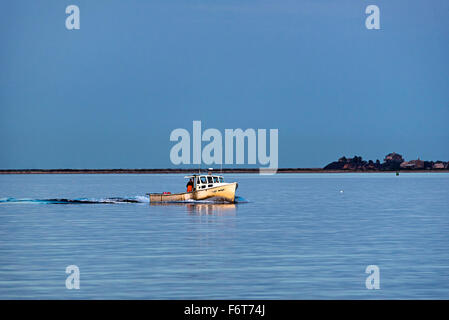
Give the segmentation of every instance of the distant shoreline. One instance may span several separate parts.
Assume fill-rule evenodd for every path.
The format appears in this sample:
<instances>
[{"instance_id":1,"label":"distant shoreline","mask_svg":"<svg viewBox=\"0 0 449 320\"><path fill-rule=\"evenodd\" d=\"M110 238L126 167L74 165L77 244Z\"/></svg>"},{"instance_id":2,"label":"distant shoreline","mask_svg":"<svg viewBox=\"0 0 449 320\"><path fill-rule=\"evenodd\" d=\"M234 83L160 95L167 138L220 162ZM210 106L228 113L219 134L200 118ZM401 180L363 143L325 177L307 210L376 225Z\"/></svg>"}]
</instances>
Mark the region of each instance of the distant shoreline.
<instances>
[{"instance_id":1,"label":"distant shoreline","mask_svg":"<svg viewBox=\"0 0 449 320\"><path fill-rule=\"evenodd\" d=\"M181 173L185 174L198 173L198 169L170 169L165 169L10 169L0 170L0 174L174 174ZM418 173L429 172L433 173L437 172L444 173L449 173L449 169L424 169L380 170L329 170L318 168L281 168L276 171L283 174L294 173L371 173L396 172L409 173L414 172ZM225 174L232 173L259 173L259 168L225 168L221 170L215 168L214 173L221 173ZM204 173L208 170L202 169L201 172Z\"/></svg>"}]
</instances>

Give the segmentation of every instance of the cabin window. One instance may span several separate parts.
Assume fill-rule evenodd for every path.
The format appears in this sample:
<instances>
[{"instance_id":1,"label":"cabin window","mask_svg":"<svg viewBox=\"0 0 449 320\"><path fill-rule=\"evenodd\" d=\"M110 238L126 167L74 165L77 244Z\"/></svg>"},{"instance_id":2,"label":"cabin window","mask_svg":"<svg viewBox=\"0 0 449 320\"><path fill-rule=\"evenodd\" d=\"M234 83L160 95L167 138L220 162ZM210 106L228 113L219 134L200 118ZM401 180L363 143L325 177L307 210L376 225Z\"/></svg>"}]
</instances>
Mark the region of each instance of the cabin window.
<instances>
[{"instance_id":1,"label":"cabin window","mask_svg":"<svg viewBox=\"0 0 449 320\"><path fill-rule=\"evenodd\" d=\"M201 183L207 184L207 180L206 177L202 176L201 179Z\"/></svg>"},{"instance_id":2,"label":"cabin window","mask_svg":"<svg viewBox=\"0 0 449 320\"><path fill-rule=\"evenodd\" d=\"M213 180L211 176L206 177L208 178L208 183L213 183Z\"/></svg>"},{"instance_id":3,"label":"cabin window","mask_svg":"<svg viewBox=\"0 0 449 320\"><path fill-rule=\"evenodd\" d=\"M200 178L198 176L197 181L198 186L200 184L201 184Z\"/></svg>"},{"instance_id":4,"label":"cabin window","mask_svg":"<svg viewBox=\"0 0 449 320\"><path fill-rule=\"evenodd\" d=\"M220 184L221 183L225 182L224 181L223 177L219 177Z\"/></svg>"},{"instance_id":5,"label":"cabin window","mask_svg":"<svg viewBox=\"0 0 449 320\"><path fill-rule=\"evenodd\" d=\"M218 183L219 182L218 177L213 177L213 181L214 183Z\"/></svg>"}]
</instances>

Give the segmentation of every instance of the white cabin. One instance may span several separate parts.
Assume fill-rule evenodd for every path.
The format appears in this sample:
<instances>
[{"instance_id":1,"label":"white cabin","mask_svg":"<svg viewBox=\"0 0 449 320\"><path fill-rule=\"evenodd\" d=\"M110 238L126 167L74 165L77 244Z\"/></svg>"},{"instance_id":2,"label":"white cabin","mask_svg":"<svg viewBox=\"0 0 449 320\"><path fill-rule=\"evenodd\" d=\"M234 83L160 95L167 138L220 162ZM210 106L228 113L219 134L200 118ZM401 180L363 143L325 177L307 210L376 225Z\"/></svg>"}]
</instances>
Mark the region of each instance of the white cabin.
<instances>
[{"instance_id":1,"label":"white cabin","mask_svg":"<svg viewBox=\"0 0 449 320\"><path fill-rule=\"evenodd\" d=\"M218 175L193 175L191 176L186 176L185 178L189 179L193 179L193 184L194 182L193 189L194 191L206 189L223 185L227 184L224 181L223 177Z\"/></svg>"}]
</instances>

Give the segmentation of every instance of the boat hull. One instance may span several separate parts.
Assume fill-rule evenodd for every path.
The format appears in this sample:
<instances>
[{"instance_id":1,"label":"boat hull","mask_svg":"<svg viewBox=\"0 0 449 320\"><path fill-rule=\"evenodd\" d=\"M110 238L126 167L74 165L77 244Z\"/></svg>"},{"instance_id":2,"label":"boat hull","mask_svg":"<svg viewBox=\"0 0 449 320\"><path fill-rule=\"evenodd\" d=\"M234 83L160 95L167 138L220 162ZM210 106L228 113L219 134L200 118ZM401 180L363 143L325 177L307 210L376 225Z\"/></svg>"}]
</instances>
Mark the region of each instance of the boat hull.
<instances>
[{"instance_id":1,"label":"boat hull","mask_svg":"<svg viewBox=\"0 0 449 320\"><path fill-rule=\"evenodd\" d=\"M235 202L235 192L238 186L236 182L201 190L196 190L192 192L181 193L173 194L168 194L152 193L148 194L150 198L150 203L165 202L180 202L192 200L203 200L212 199L215 201L219 201L233 203Z\"/></svg>"}]
</instances>

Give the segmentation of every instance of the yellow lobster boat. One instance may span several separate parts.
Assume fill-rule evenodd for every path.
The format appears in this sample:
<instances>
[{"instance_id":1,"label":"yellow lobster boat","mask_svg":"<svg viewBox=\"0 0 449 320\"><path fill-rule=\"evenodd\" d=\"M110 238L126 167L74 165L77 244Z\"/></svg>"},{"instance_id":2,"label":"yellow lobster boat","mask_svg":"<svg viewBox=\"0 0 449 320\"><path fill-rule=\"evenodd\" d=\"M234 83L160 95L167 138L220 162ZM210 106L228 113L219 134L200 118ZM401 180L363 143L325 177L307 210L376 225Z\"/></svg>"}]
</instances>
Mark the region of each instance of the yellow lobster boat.
<instances>
[{"instance_id":1,"label":"yellow lobster boat","mask_svg":"<svg viewBox=\"0 0 449 320\"><path fill-rule=\"evenodd\" d=\"M192 200L203 200L210 199L219 202L235 203L235 193L239 183L234 182L230 183L225 183L222 176L209 174L207 175L194 175L184 177L193 180L193 186L192 191L181 193L148 193L150 199L150 203L173 202L180 202Z\"/></svg>"}]
</instances>

